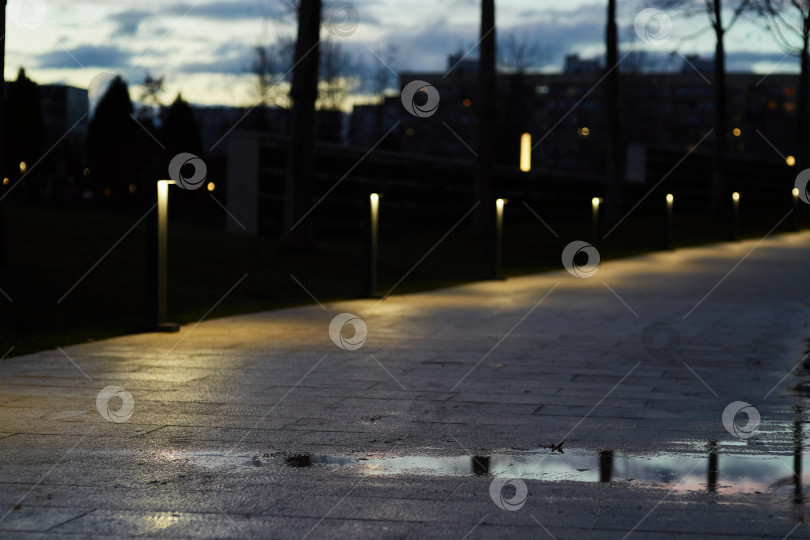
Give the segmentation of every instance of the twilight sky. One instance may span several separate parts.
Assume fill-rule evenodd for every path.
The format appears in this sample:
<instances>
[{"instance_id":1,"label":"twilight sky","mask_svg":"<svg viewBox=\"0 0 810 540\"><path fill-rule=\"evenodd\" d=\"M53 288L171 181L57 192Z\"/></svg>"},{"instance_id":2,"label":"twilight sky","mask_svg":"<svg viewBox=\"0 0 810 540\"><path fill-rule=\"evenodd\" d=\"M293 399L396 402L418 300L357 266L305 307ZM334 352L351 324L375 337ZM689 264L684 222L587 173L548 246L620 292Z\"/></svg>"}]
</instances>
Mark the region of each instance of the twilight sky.
<instances>
[{"instance_id":1,"label":"twilight sky","mask_svg":"<svg viewBox=\"0 0 810 540\"><path fill-rule=\"evenodd\" d=\"M245 105L253 103L251 78L247 71L251 46L274 41L278 34L294 34L293 22L286 14L282 0L9 0L6 40L6 80L14 79L18 68L24 66L32 79L40 83L61 82L84 88L99 71L120 74L132 85L141 81L147 69L154 75L165 75L167 89L162 101L169 102L179 90L188 101L203 104ZM376 62L370 48L381 54L388 43L398 46L400 53L396 71L444 71L448 54L461 49L467 52L477 40L480 0L352 0L361 20L355 32L347 37L332 37L361 62ZM587 57L603 54L603 46L606 0L497 0L498 32L537 42L544 50L543 71L558 71L565 54L575 52ZM756 21L743 19L727 36L728 69L761 72L797 70L797 58L785 55ZM673 36L662 44L650 45L637 38L633 25L635 17L646 5L640 0L620 1L620 30L623 51L634 49L666 54L676 49L682 54L698 53L710 56L714 50L710 32L685 42L679 39L705 27L708 19L702 11L689 18L672 12ZM348 2L325 3L327 12Z\"/></svg>"}]
</instances>

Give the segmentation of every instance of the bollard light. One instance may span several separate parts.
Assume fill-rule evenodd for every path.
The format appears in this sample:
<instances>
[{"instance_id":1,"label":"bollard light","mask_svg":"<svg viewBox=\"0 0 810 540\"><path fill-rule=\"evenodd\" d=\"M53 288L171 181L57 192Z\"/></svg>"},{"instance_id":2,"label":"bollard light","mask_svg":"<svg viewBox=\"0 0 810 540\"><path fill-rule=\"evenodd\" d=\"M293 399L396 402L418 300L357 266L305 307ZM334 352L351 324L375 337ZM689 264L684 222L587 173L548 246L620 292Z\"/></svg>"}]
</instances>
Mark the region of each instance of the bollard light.
<instances>
[{"instance_id":1,"label":"bollard light","mask_svg":"<svg viewBox=\"0 0 810 540\"><path fill-rule=\"evenodd\" d=\"M794 187L792 190L793 202L793 231L800 231L799 218L799 196L800 192L798 188Z\"/></svg>"},{"instance_id":2,"label":"bollard light","mask_svg":"<svg viewBox=\"0 0 810 540\"><path fill-rule=\"evenodd\" d=\"M371 297L376 294L378 269L378 235L379 207L380 195L377 193L371 193L369 197L370 207L369 220L368 253L368 264L366 290L366 294Z\"/></svg>"},{"instance_id":3,"label":"bollard light","mask_svg":"<svg viewBox=\"0 0 810 540\"><path fill-rule=\"evenodd\" d=\"M501 279L502 253L502 238L503 224L504 206L508 203L508 199L499 198L495 200L496 208L495 238L494 247L492 277L494 279Z\"/></svg>"},{"instance_id":4,"label":"bollard light","mask_svg":"<svg viewBox=\"0 0 810 540\"><path fill-rule=\"evenodd\" d=\"M732 227L731 238L735 241L739 239L739 206L740 196L739 192L733 192L732 195L733 207L733 211L731 227Z\"/></svg>"},{"instance_id":5,"label":"bollard light","mask_svg":"<svg viewBox=\"0 0 810 540\"><path fill-rule=\"evenodd\" d=\"M604 199L597 197L593 197L591 203L592 201L592 211L591 234L591 244L596 244L598 237L598 230L599 208Z\"/></svg>"},{"instance_id":6,"label":"bollard light","mask_svg":"<svg viewBox=\"0 0 810 540\"><path fill-rule=\"evenodd\" d=\"M175 184L175 180L158 180L157 185L157 219L158 223L157 236L157 330L174 332L179 330L179 325L167 322L167 259L168 237L168 185Z\"/></svg>"},{"instance_id":7,"label":"bollard light","mask_svg":"<svg viewBox=\"0 0 810 540\"><path fill-rule=\"evenodd\" d=\"M529 172L531 169L531 144L532 138L530 133L523 133L521 137L520 156L520 170L523 172Z\"/></svg>"},{"instance_id":8,"label":"bollard light","mask_svg":"<svg viewBox=\"0 0 810 540\"><path fill-rule=\"evenodd\" d=\"M673 249L673 218L674 196L671 194L667 194L666 197L665 231L664 236L664 245L665 249Z\"/></svg>"}]
</instances>

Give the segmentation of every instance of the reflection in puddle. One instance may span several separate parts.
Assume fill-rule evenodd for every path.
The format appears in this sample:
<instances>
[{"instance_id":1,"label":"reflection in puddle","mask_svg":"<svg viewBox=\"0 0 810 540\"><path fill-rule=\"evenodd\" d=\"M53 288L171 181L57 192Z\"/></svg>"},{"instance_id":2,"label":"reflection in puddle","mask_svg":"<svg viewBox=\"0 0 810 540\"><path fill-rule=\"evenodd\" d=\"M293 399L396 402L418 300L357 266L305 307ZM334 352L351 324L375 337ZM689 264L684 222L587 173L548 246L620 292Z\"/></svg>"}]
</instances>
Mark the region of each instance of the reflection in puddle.
<instances>
[{"instance_id":1,"label":"reflection in puddle","mask_svg":"<svg viewBox=\"0 0 810 540\"><path fill-rule=\"evenodd\" d=\"M370 476L387 475L472 476L509 477L549 482L565 481L586 482L623 482L642 487L660 487L682 492L701 491L724 494L756 493L792 489L795 503L802 503L802 485L810 480L802 475L804 457L799 449L795 456L768 454L734 454L710 441L702 453L662 453L650 454L628 453L605 450L598 452L566 448L566 453L528 452L508 455L431 457L427 456L409 456L391 457L372 455L355 457L311 454L266 454L262 456L230 455L210 453L189 453L182 456L192 463L209 468L235 468L246 466L340 469Z\"/></svg>"}]
</instances>

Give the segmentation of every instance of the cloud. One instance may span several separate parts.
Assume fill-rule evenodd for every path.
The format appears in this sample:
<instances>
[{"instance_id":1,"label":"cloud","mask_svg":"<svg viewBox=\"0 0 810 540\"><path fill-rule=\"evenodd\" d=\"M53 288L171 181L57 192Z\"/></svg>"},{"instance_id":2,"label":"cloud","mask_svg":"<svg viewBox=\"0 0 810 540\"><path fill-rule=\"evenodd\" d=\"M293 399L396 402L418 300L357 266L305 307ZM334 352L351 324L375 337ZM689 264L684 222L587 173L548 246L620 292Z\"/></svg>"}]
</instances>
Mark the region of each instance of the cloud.
<instances>
[{"instance_id":1,"label":"cloud","mask_svg":"<svg viewBox=\"0 0 810 540\"><path fill-rule=\"evenodd\" d=\"M208 61L194 62L182 64L176 71L181 73L196 74L200 73L223 74L244 74L248 72L247 66L248 62L244 56L237 58L230 58Z\"/></svg>"},{"instance_id":2,"label":"cloud","mask_svg":"<svg viewBox=\"0 0 810 540\"><path fill-rule=\"evenodd\" d=\"M270 3L257 0L222 0L200 5L180 3L172 5L163 11L164 14L185 17L202 18L218 20L235 20L267 18L272 19L281 18L287 14L279 2Z\"/></svg>"},{"instance_id":3,"label":"cloud","mask_svg":"<svg viewBox=\"0 0 810 540\"><path fill-rule=\"evenodd\" d=\"M143 20L152 15L151 13L145 11L135 10L130 10L113 14L107 18L116 25L111 37L130 37L136 34L139 26Z\"/></svg>"},{"instance_id":4,"label":"cloud","mask_svg":"<svg viewBox=\"0 0 810 540\"><path fill-rule=\"evenodd\" d=\"M113 45L82 45L69 50L58 50L38 55L35 59L39 68L68 69L83 67L114 68L120 68L127 65L132 57L132 53Z\"/></svg>"},{"instance_id":5,"label":"cloud","mask_svg":"<svg viewBox=\"0 0 810 540\"><path fill-rule=\"evenodd\" d=\"M546 10L542 12L525 13L518 17L510 16L507 21L515 24L504 24L498 27L498 37L513 36L519 41L530 43L540 48L541 64L561 68L565 54L580 52L587 55L590 50L604 48L604 23L602 10L584 9L573 11L562 8L558 10ZM418 33L399 31L389 33L382 41L399 46L401 59L406 59L400 69L418 71L441 70L447 69L447 55L461 51L468 54L467 58L477 58L477 48L472 50L478 39L479 29L477 24L451 26L446 19L437 19Z\"/></svg>"},{"instance_id":6,"label":"cloud","mask_svg":"<svg viewBox=\"0 0 810 540\"><path fill-rule=\"evenodd\" d=\"M743 51L735 52L726 52L726 70L730 72L752 72L755 65L766 65L775 66L779 64L777 71L781 73L795 71L799 71L798 58L779 52L770 53L766 52ZM706 58L713 58L713 55L707 55Z\"/></svg>"}]
</instances>

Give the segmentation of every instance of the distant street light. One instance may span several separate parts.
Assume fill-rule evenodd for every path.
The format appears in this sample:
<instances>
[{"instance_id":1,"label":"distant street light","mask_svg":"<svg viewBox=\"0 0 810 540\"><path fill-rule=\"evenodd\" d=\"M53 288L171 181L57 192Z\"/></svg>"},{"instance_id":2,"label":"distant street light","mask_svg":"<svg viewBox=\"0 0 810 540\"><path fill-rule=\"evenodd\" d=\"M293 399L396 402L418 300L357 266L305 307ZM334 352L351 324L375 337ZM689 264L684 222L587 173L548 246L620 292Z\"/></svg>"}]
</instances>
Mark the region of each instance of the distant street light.
<instances>
[{"instance_id":1,"label":"distant street light","mask_svg":"<svg viewBox=\"0 0 810 540\"><path fill-rule=\"evenodd\" d=\"M531 169L531 144L532 138L530 133L523 133L521 137L520 154L520 170L523 172L529 172Z\"/></svg>"},{"instance_id":2,"label":"distant street light","mask_svg":"<svg viewBox=\"0 0 810 540\"><path fill-rule=\"evenodd\" d=\"M787 165L787 166L792 167L796 164L796 160L794 156L792 155L788 155L785 160Z\"/></svg>"}]
</instances>

